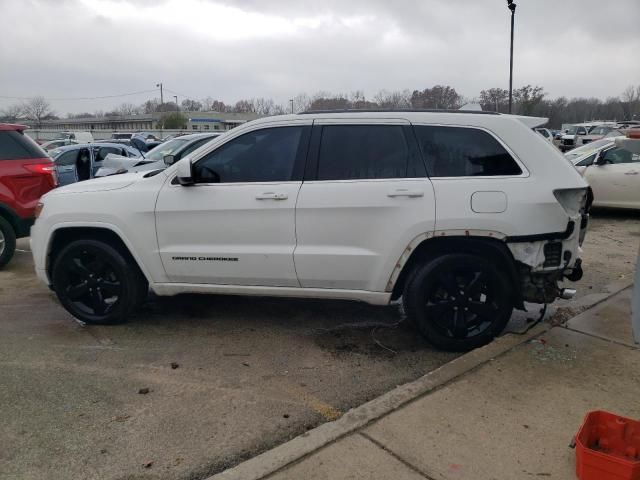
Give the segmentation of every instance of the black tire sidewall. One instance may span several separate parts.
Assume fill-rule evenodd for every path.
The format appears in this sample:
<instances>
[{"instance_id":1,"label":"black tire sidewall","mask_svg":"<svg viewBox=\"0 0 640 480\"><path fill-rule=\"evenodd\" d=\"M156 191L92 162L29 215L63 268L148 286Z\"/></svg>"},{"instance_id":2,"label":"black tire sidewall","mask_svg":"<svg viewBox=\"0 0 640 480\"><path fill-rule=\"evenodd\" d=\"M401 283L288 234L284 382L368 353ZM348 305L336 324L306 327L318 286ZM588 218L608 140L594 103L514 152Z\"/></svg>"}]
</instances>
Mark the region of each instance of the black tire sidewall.
<instances>
[{"instance_id":1,"label":"black tire sidewall","mask_svg":"<svg viewBox=\"0 0 640 480\"><path fill-rule=\"evenodd\" d=\"M455 351L467 351L484 345L490 342L503 331L511 316L513 310L512 289L507 275L488 261L479 256L467 254L448 254L436 258L422 265L415 270L409 280L403 296L404 307L407 315L414 323L425 338L436 347L444 350ZM485 331L474 337L463 339L457 339L446 336L435 328L425 314L424 291L433 276L443 270L469 264L473 264L487 272L498 287L496 291L503 292L499 303L500 309L495 319Z\"/></svg>"},{"instance_id":2,"label":"black tire sidewall","mask_svg":"<svg viewBox=\"0 0 640 480\"><path fill-rule=\"evenodd\" d=\"M54 290L59 300L66 310L81 321L90 324L115 324L125 322L134 308L140 296L139 290L140 286L137 272L128 263L126 258L114 247L102 241L86 239L74 241L61 250L55 260L52 271L52 281ZM60 287L64 273L65 260L73 253L82 248L98 249L103 256L115 270L123 285L123 293L115 308L107 314L102 316L90 315L78 310L73 303L61 291Z\"/></svg>"},{"instance_id":3,"label":"black tire sidewall","mask_svg":"<svg viewBox=\"0 0 640 480\"><path fill-rule=\"evenodd\" d=\"M14 229L10 223L4 218L0 216L0 229L4 235L5 241L5 246L3 251L0 255L0 269L7 265L9 261L13 258L15 252L16 244L16 235Z\"/></svg>"}]
</instances>

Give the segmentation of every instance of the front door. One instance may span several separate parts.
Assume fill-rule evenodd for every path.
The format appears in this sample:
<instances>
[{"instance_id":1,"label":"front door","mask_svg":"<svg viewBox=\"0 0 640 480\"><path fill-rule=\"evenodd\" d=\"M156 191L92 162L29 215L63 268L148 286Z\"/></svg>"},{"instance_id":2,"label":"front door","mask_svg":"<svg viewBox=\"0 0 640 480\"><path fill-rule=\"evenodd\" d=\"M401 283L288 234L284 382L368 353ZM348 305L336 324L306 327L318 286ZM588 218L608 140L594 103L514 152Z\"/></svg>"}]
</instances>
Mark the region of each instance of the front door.
<instances>
[{"instance_id":1,"label":"front door","mask_svg":"<svg viewBox=\"0 0 640 480\"><path fill-rule=\"evenodd\" d=\"M640 208L640 155L618 147L614 147L602 153L599 161L586 169L585 177L593 189L594 205L624 208Z\"/></svg>"},{"instance_id":2,"label":"front door","mask_svg":"<svg viewBox=\"0 0 640 480\"><path fill-rule=\"evenodd\" d=\"M213 284L298 287L298 283L293 262L293 254L296 242L295 227L295 203L301 185L310 127L301 125L257 129L235 137L194 161L193 170L195 185L181 186L170 179L160 191L156 208L157 234L161 258L170 282Z\"/></svg>"},{"instance_id":3,"label":"front door","mask_svg":"<svg viewBox=\"0 0 640 480\"><path fill-rule=\"evenodd\" d=\"M300 192L296 209L297 245L294 258L301 287L374 291L379 292L385 291L392 271L404 250L414 238L425 233L433 233L435 217L434 193L408 122L403 120L359 120L355 122L327 120L315 121L305 181Z\"/></svg>"},{"instance_id":4,"label":"front door","mask_svg":"<svg viewBox=\"0 0 640 480\"><path fill-rule=\"evenodd\" d=\"M76 167L79 150L72 150L63 153L54 160L59 185L62 186L76 182L78 181Z\"/></svg>"}]
</instances>

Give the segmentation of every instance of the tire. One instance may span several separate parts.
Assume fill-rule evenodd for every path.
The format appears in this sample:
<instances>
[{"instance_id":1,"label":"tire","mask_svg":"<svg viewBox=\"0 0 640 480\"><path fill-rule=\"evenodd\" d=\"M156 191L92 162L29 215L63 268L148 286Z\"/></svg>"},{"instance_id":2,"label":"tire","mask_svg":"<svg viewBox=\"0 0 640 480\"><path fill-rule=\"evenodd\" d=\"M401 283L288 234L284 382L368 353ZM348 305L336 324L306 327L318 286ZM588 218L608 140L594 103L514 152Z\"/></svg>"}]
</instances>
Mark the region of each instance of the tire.
<instances>
[{"instance_id":1,"label":"tire","mask_svg":"<svg viewBox=\"0 0 640 480\"><path fill-rule=\"evenodd\" d=\"M452 351L467 351L487 344L503 330L510 319L513 308L512 291L508 276L491 263L476 255L462 254L448 254L436 258L416 269L408 280L403 296L404 307L408 318L414 322L424 337L437 348Z\"/></svg>"},{"instance_id":2,"label":"tire","mask_svg":"<svg viewBox=\"0 0 640 480\"><path fill-rule=\"evenodd\" d=\"M2 269L12 258L15 252L16 242L16 234L11 224L7 220L0 216L0 269Z\"/></svg>"},{"instance_id":3,"label":"tire","mask_svg":"<svg viewBox=\"0 0 640 480\"><path fill-rule=\"evenodd\" d=\"M115 324L125 322L142 297L146 282L142 280L137 265L131 265L130 260L110 244L100 240L85 239L74 241L65 247L56 257L52 272L53 289L61 303L70 314L88 324Z\"/></svg>"}]
</instances>

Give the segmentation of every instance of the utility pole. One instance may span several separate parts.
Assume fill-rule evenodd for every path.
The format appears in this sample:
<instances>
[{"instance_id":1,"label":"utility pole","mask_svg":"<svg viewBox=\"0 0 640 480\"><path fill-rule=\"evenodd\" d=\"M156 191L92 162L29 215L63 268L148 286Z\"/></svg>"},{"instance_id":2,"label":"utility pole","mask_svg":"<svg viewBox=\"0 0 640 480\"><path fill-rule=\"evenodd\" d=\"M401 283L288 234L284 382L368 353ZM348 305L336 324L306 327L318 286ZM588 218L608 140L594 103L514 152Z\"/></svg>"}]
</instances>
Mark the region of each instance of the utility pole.
<instances>
[{"instance_id":1,"label":"utility pole","mask_svg":"<svg viewBox=\"0 0 640 480\"><path fill-rule=\"evenodd\" d=\"M155 86L160 88L160 95L161 105L165 104L164 103L163 98L163 86L162 82L159 83Z\"/></svg>"},{"instance_id":2,"label":"utility pole","mask_svg":"<svg viewBox=\"0 0 640 480\"><path fill-rule=\"evenodd\" d=\"M511 12L511 29L510 52L510 67L509 90L509 114L512 114L513 92L513 57L514 35L514 20L516 5L512 0L507 0L507 4L508 8Z\"/></svg>"},{"instance_id":3,"label":"utility pole","mask_svg":"<svg viewBox=\"0 0 640 480\"><path fill-rule=\"evenodd\" d=\"M291 114L295 113L294 112L294 99L290 99L289 101L291 106Z\"/></svg>"},{"instance_id":4,"label":"utility pole","mask_svg":"<svg viewBox=\"0 0 640 480\"><path fill-rule=\"evenodd\" d=\"M177 95L173 95L173 97L175 100L176 105L177 107L177 111L181 111L180 110L178 103L178 97Z\"/></svg>"}]
</instances>

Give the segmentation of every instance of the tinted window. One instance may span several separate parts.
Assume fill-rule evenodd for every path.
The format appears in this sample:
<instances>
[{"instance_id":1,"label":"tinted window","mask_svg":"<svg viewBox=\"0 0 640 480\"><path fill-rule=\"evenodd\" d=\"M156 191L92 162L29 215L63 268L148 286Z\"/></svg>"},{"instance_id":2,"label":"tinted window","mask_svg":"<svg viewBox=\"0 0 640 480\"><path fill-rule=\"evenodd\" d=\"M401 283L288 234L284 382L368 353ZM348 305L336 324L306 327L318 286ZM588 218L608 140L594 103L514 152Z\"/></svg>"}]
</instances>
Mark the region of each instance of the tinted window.
<instances>
[{"instance_id":1,"label":"tinted window","mask_svg":"<svg viewBox=\"0 0 640 480\"><path fill-rule=\"evenodd\" d=\"M187 155L201 146L210 141L216 137L208 137L201 139L194 142L190 145L186 147L183 151L181 151L176 159L176 161L186 155Z\"/></svg>"},{"instance_id":2,"label":"tinted window","mask_svg":"<svg viewBox=\"0 0 640 480\"><path fill-rule=\"evenodd\" d=\"M318 162L318 180L374 179L383 178L404 178L414 173L408 173L409 165L409 149L404 135L402 126L382 125L337 125L323 127Z\"/></svg>"},{"instance_id":3,"label":"tinted window","mask_svg":"<svg viewBox=\"0 0 640 480\"><path fill-rule=\"evenodd\" d=\"M576 164L576 166L588 166L592 165L595 159L597 154L595 153L590 156Z\"/></svg>"},{"instance_id":4,"label":"tinted window","mask_svg":"<svg viewBox=\"0 0 640 480\"><path fill-rule=\"evenodd\" d=\"M303 127L281 127L259 130L245 134L228 142L212 152L195 164L194 171L196 181L208 183L215 182L227 183L242 182L260 182L289 181L292 177L295 161L303 131Z\"/></svg>"},{"instance_id":5,"label":"tinted window","mask_svg":"<svg viewBox=\"0 0 640 480\"><path fill-rule=\"evenodd\" d=\"M418 141L426 161L429 174L434 177L486 176L518 175L523 172L511 156L498 142L493 136L482 130L471 128L428 126L416 126L415 130Z\"/></svg>"},{"instance_id":6,"label":"tinted window","mask_svg":"<svg viewBox=\"0 0 640 480\"><path fill-rule=\"evenodd\" d=\"M604 163L615 164L635 163L640 161L640 155L636 154L624 149L620 148L613 148L605 152L603 159Z\"/></svg>"},{"instance_id":7,"label":"tinted window","mask_svg":"<svg viewBox=\"0 0 640 480\"><path fill-rule=\"evenodd\" d=\"M21 159L38 158L42 158L47 157L47 154L30 138L23 134L16 131L0 131L0 160L4 160L13 159L17 160Z\"/></svg>"}]
</instances>

